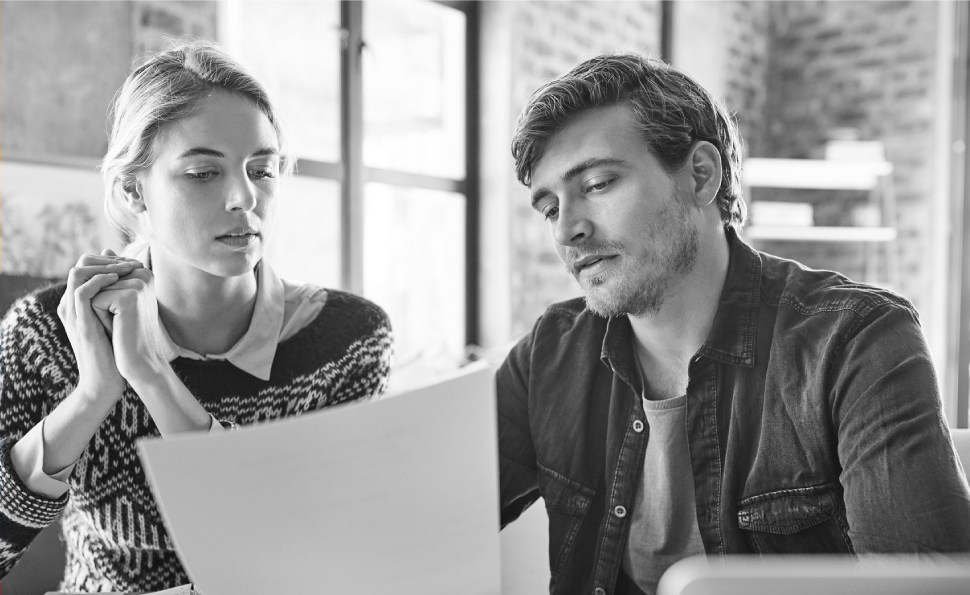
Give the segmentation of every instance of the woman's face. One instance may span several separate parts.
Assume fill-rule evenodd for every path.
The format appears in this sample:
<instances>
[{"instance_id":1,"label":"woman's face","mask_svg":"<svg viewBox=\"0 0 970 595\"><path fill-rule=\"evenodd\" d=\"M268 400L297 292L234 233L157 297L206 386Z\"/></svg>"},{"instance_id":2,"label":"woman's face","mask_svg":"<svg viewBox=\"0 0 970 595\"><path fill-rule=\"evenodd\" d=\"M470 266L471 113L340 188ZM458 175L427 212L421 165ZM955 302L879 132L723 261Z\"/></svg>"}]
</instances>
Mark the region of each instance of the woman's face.
<instances>
[{"instance_id":1,"label":"woman's face","mask_svg":"<svg viewBox=\"0 0 970 595\"><path fill-rule=\"evenodd\" d=\"M217 90L192 114L165 126L155 138L155 161L137 177L134 208L147 217L152 260L189 274L195 269L220 277L233 277L251 272L264 253L273 229L279 189L280 160L278 135L266 115L251 101L239 95Z\"/></svg>"}]
</instances>

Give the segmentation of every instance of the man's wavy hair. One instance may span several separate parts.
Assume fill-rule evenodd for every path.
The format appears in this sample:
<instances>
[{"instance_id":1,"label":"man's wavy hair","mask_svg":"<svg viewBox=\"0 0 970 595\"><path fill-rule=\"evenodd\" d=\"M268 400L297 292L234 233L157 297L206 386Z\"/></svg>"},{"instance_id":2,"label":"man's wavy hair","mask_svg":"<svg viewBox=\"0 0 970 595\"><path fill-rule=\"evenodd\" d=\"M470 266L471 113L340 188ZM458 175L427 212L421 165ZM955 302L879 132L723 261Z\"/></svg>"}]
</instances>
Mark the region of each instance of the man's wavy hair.
<instances>
[{"instance_id":1,"label":"man's wavy hair","mask_svg":"<svg viewBox=\"0 0 970 595\"><path fill-rule=\"evenodd\" d=\"M716 197L723 222L741 230L747 211L740 184L741 138L735 121L723 105L699 84L683 72L661 61L630 53L602 54L588 60L536 90L521 113L512 142L512 150L518 180L526 186L530 186L534 166L543 156L550 139L578 115L592 108L624 104L630 106L639 130L652 152L668 172L675 171L684 165L691 149L698 140L710 142L721 153L722 181Z\"/></svg>"}]
</instances>

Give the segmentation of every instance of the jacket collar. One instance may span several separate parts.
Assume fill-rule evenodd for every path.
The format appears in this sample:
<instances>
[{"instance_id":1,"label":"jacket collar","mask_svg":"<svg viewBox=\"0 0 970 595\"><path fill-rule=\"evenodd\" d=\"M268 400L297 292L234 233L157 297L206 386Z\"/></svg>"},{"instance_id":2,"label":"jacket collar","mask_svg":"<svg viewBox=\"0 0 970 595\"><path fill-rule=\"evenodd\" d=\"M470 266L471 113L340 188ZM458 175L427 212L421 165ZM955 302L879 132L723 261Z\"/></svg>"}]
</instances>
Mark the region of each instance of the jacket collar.
<instances>
[{"instance_id":1,"label":"jacket collar","mask_svg":"<svg viewBox=\"0 0 970 595\"><path fill-rule=\"evenodd\" d=\"M760 254L745 243L737 235L733 227L725 229L730 251L729 267L713 323L707 339L699 354L727 363L749 367L754 367L757 322L761 301L762 262Z\"/></svg>"}]
</instances>

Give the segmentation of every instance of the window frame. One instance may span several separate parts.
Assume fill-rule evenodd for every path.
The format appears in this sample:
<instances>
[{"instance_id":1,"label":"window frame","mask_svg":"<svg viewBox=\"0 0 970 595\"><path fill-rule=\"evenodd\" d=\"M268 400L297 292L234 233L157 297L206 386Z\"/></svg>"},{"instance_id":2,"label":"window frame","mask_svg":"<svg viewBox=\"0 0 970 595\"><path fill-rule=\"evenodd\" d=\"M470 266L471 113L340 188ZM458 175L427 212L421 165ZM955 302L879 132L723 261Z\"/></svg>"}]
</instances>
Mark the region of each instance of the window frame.
<instances>
[{"instance_id":1,"label":"window frame","mask_svg":"<svg viewBox=\"0 0 970 595\"><path fill-rule=\"evenodd\" d=\"M479 240L480 204L478 171L479 155L478 121L479 109L479 5L473 1L438 1L434 3L463 12L465 17L465 176L461 179L430 175L366 166L363 161L363 139L364 133L362 52L367 43L364 34L363 1L340 0L341 47L340 52L340 163L299 158L299 175L334 180L340 184L341 274L341 288L362 295L364 288L364 188L367 183L376 182L396 186L451 192L463 195L466 202L465 243L465 345L479 343L479 277L480 263Z\"/></svg>"},{"instance_id":2,"label":"window frame","mask_svg":"<svg viewBox=\"0 0 970 595\"><path fill-rule=\"evenodd\" d=\"M970 6L964 2L954 4L956 40L953 56L953 85L951 127L954 167L951 173L951 226L950 233L948 319L958 323L949 325L947 344L947 360L943 372L945 379L944 385L948 394L944 395L944 402L955 401L956 419L949 422L952 427L967 428L970 409L970 269L970 186L967 182L967 173L970 169L970 154L967 150L967 143L970 138L970 123L966 111L970 105Z\"/></svg>"}]
</instances>

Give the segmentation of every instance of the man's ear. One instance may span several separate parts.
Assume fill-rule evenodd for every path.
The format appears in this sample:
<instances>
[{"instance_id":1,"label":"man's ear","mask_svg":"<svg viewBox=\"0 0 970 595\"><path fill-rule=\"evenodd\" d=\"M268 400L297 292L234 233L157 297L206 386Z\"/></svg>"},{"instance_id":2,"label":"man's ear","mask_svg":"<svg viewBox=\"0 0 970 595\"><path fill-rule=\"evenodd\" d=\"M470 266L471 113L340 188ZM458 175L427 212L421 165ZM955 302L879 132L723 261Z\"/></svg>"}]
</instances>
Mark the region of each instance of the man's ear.
<instances>
[{"instance_id":1,"label":"man's ear","mask_svg":"<svg viewBox=\"0 0 970 595\"><path fill-rule=\"evenodd\" d=\"M125 199L125 201L132 213L141 213L146 211L143 189L141 182L136 176L122 182L122 189Z\"/></svg>"},{"instance_id":2,"label":"man's ear","mask_svg":"<svg viewBox=\"0 0 970 595\"><path fill-rule=\"evenodd\" d=\"M704 206L712 202L716 197L722 180L721 157L716 147L708 141L697 141L688 155L687 166L691 177L693 194L698 206Z\"/></svg>"}]
</instances>

